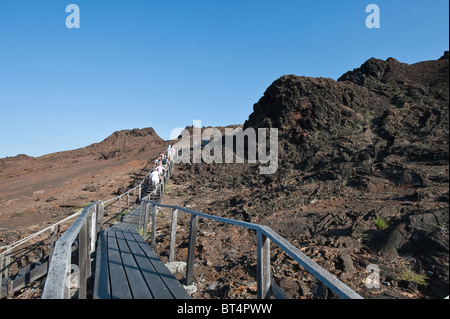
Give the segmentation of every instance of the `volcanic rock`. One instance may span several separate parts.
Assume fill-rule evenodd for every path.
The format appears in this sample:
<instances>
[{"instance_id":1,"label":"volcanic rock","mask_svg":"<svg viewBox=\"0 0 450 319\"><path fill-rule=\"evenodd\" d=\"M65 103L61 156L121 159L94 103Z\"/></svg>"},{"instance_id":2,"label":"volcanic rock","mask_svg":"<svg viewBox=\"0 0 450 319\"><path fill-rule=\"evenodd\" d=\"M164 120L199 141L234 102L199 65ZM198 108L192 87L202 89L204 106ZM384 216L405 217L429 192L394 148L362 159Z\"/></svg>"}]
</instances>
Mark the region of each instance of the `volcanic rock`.
<instances>
[{"instance_id":1,"label":"volcanic rock","mask_svg":"<svg viewBox=\"0 0 450 319\"><path fill-rule=\"evenodd\" d=\"M194 175L197 183L210 187L211 192L202 200L196 196L196 210L268 225L328 270L337 273L341 279L365 297L403 298L411 293L396 285L387 290L371 291L360 287L367 275L366 266L375 262L383 272L394 278L397 270L403 267L415 268L418 273L433 271L432 285L425 287L416 287L415 296L430 298L442 298L448 295L449 271L448 243L449 133L449 56L447 51L440 59L410 64L402 63L393 58L385 60L371 58L358 68L346 73L336 81L332 79L285 75L274 81L253 108L253 112L244 124L244 128L278 128L278 170L272 175L258 175L257 164L179 164L173 178L175 183L185 184ZM284 271L281 265L280 273L292 274L294 280L306 284L296 272ZM385 219L387 229L377 228L376 219ZM310 285L300 290L318 292L322 289ZM299 288L293 284L290 296L297 296ZM198 194L196 189L184 188L191 195ZM218 229L214 229L216 239L222 236ZM287 287L285 279L279 279Z\"/></svg>"}]
</instances>

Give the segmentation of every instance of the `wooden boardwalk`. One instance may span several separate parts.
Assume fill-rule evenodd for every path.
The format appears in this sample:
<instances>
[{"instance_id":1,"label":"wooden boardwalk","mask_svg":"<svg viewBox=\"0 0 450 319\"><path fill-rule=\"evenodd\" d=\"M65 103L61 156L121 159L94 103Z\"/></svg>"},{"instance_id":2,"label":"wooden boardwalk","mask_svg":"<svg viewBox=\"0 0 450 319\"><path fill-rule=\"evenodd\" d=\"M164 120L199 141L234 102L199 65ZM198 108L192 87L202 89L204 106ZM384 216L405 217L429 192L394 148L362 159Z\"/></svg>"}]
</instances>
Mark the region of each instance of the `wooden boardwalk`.
<instances>
[{"instance_id":1,"label":"wooden boardwalk","mask_svg":"<svg viewBox=\"0 0 450 319\"><path fill-rule=\"evenodd\" d=\"M137 230L138 224L134 217L139 217L138 208L127 215L126 222L120 222L99 233L93 299L191 299L190 295L160 259L154 251L140 235Z\"/></svg>"}]
</instances>

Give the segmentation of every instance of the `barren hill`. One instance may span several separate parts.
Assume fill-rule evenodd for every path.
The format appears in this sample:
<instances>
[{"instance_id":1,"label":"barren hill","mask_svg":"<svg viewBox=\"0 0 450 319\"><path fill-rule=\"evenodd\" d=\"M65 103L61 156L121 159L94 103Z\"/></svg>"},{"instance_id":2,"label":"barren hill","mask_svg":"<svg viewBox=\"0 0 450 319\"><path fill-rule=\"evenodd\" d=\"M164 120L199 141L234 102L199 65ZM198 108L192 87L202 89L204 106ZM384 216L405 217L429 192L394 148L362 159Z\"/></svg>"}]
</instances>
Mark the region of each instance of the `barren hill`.
<instances>
[{"instance_id":1,"label":"barren hill","mask_svg":"<svg viewBox=\"0 0 450 319\"><path fill-rule=\"evenodd\" d=\"M166 142L161 139L152 128L116 131L103 141L78 149L50 154L35 158L24 155L0 159L0 236L0 242L11 242L30 226L37 227L43 223L56 220L91 201L114 197L118 188L127 186L135 180L140 178L139 173L149 160L157 156L159 152L165 149Z\"/></svg>"}]
</instances>

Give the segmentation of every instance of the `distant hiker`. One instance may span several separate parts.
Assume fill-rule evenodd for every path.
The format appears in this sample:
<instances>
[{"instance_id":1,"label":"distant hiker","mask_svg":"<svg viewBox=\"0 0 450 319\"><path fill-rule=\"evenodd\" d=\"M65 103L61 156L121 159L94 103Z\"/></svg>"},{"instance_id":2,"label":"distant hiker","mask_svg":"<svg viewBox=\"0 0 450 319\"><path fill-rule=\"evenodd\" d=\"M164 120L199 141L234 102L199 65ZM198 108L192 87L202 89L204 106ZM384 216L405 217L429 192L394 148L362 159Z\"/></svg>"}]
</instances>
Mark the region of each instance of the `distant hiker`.
<instances>
[{"instance_id":1,"label":"distant hiker","mask_svg":"<svg viewBox=\"0 0 450 319\"><path fill-rule=\"evenodd\" d=\"M166 151L168 158L170 159L172 155L172 145L169 145Z\"/></svg>"},{"instance_id":2,"label":"distant hiker","mask_svg":"<svg viewBox=\"0 0 450 319\"><path fill-rule=\"evenodd\" d=\"M159 172L155 169L154 169L150 176L151 177L152 185L153 186L155 186L159 184L160 180L160 176Z\"/></svg>"}]
</instances>

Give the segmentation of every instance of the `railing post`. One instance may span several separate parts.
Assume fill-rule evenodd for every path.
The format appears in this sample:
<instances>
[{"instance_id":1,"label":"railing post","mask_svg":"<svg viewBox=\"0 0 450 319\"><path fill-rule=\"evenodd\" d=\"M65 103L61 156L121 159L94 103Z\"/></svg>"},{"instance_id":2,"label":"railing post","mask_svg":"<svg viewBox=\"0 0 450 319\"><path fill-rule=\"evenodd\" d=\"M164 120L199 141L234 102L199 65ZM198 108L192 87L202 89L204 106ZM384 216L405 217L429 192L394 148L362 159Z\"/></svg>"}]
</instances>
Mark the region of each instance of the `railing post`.
<instances>
[{"instance_id":1,"label":"railing post","mask_svg":"<svg viewBox=\"0 0 450 319\"><path fill-rule=\"evenodd\" d=\"M143 224L144 229L144 233L147 233L148 231L148 227L150 211L150 203L145 203L144 215Z\"/></svg>"},{"instance_id":2,"label":"railing post","mask_svg":"<svg viewBox=\"0 0 450 319\"><path fill-rule=\"evenodd\" d=\"M47 271L48 271L52 257L54 249L55 241L55 226L52 226L50 232L50 239L49 256L47 265Z\"/></svg>"},{"instance_id":3,"label":"railing post","mask_svg":"<svg viewBox=\"0 0 450 319\"><path fill-rule=\"evenodd\" d=\"M88 223L89 217L83 221L83 225L78 235L78 266L79 270L78 285L79 290L78 291L78 299L86 299L86 284L88 276L88 268L90 266L88 262L89 258L88 251L89 253L89 242L88 235L89 237ZM70 285L70 281L68 284Z\"/></svg>"},{"instance_id":4,"label":"railing post","mask_svg":"<svg viewBox=\"0 0 450 319\"><path fill-rule=\"evenodd\" d=\"M120 220L122 210L121 212L121 200L122 196L120 196L119 199L119 209L118 213L119 219Z\"/></svg>"},{"instance_id":5,"label":"railing post","mask_svg":"<svg viewBox=\"0 0 450 319\"><path fill-rule=\"evenodd\" d=\"M169 256L169 262L174 262L175 251L176 235L177 223L178 209L174 208L173 207L172 214L171 230L170 237Z\"/></svg>"},{"instance_id":6,"label":"railing post","mask_svg":"<svg viewBox=\"0 0 450 319\"><path fill-rule=\"evenodd\" d=\"M193 275L195 256L196 241L198 224L198 215L191 214L189 237L188 250L187 264L186 273L186 285L188 286L192 284L193 280Z\"/></svg>"},{"instance_id":7,"label":"railing post","mask_svg":"<svg viewBox=\"0 0 450 319\"><path fill-rule=\"evenodd\" d=\"M101 202L98 204L97 215L97 235L100 230L101 230L103 226L104 212L104 204L105 203Z\"/></svg>"},{"instance_id":8,"label":"railing post","mask_svg":"<svg viewBox=\"0 0 450 319\"><path fill-rule=\"evenodd\" d=\"M138 228L139 230L144 228L144 221L143 206L146 204L143 202L141 202L139 208L139 215Z\"/></svg>"},{"instance_id":9,"label":"railing post","mask_svg":"<svg viewBox=\"0 0 450 319\"><path fill-rule=\"evenodd\" d=\"M9 246L8 249L6 253L5 273L5 277L8 281L9 279L10 274L11 260L11 249Z\"/></svg>"},{"instance_id":10,"label":"railing post","mask_svg":"<svg viewBox=\"0 0 450 319\"><path fill-rule=\"evenodd\" d=\"M7 295L9 298L12 297L13 293L13 282L12 280L8 280L6 284L7 291Z\"/></svg>"},{"instance_id":11,"label":"railing post","mask_svg":"<svg viewBox=\"0 0 450 319\"><path fill-rule=\"evenodd\" d=\"M3 273L3 269L5 270L4 272L5 278L4 276L7 286L7 295L11 294L10 293L10 285L9 287L10 281L10 277L11 257L11 246L8 246L5 253L6 253L6 261L2 254L3 263L2 264L4 263L4 268L0 268L0 272L1 270ZM1 281L0 282L0 290L2 289L1 286ZM0 281L1 279L1 277L0 275Z\"/></svg>"},{"instance_id":12,"label":"railing post","mask_svg":"<svg viewBox=\"0 0 450 319\"><path fill-rule=\"evenodd\" d=\"M156 221L157 207L156 205L152 205L152 233L151 242L151 246L153 249L156 245Z\"/></svg>"},{"instance_id":13,"label":"railing post","mask_svg":"<svg viewBox=\"0 0 450 319\"><path fill-rule=\"evenodd\" d=\"M90 233L90 249L88 252L89 254L95 251L95 249L97 230L98 222L97 218L98 212L98 205L96 205L91 208L92 212L91 216Z\"/></svg>"},{"instance_id":14,"label":"railing post","mask_svg":"<svg viewBox=\"0 0 450 319\"><path fill-rule=\"evenodd\" d=\"M2 289L1 285L3 276L3 269L4 257L4 253L1 253L0 256L0 300L3 296L2 293Z\"/></svg>"},{"instance_id":15,"label":"railing post","mask_svg":"<svg viewBox=\"0 0 450 319\"><path fill-rule=\"evenodd\" d=\"M55 226L52 226L50 232L50 239L49 256L47 266L47 272L48 272L52 258L53 255L56 242L58 240L60 232L60 226L58 223L56 230L55 232Z\"/></svg>"},{"instance_id":16,"label":"railing post","mask_svg":"<svg viewBox=\"0 0 450 319\"><path fill-rule=\"evenodd\" d=\"M257 231L257 299L265 299L269 298L270 287L271 281L270 256L270 239L265 236L261 231Z\"/></svg>"}]
</instances>

